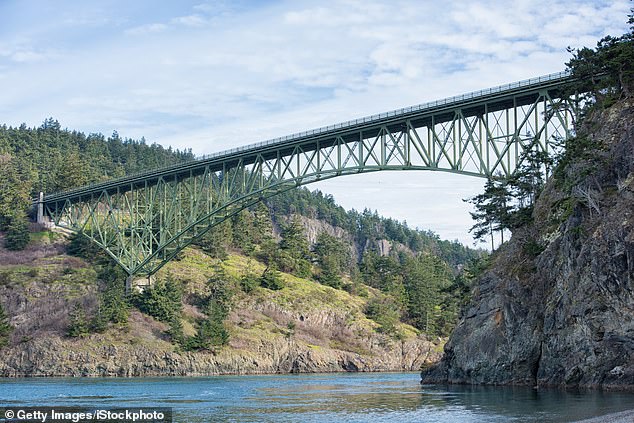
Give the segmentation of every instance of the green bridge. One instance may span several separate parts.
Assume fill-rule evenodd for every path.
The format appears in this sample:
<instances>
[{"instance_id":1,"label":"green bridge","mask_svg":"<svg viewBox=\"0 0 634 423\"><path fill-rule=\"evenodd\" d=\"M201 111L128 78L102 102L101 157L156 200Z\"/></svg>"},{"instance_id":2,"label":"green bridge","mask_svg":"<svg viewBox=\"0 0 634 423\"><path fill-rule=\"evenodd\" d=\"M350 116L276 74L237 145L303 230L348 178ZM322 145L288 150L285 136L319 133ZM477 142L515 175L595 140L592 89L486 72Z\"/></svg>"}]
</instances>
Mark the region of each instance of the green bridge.
<instances>
[{"instance_id":1,"label":"green bridge","mask_svg":"<svg viewBox=\"0 0 634 423\"><path fill-rule=\"evenodd\" d=\"M38 204L38 219L75 232L81 232L106 251L132 276L150 276L188 245L215 225L259 201L295 187L338 176L386 170L434 170L483 177L512 174L524 149L536 145L545 151L553 148L553 140L570 137L578 108L576 99L565 95L569 74L562 72L337 124L217 153L189 162L61 192L41 195Z\"/></svg>"}]
</instances>

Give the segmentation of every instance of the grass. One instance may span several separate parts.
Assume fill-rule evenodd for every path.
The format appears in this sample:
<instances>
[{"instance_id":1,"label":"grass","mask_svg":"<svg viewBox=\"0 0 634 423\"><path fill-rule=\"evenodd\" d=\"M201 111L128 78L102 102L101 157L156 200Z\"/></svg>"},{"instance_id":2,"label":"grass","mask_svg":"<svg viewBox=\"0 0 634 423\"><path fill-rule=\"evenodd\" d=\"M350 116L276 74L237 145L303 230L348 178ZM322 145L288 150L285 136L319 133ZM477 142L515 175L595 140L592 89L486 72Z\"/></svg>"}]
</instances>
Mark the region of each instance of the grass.
<instances>
[{"instance_id":1,"label":"grass","mask_svg":"<svg viewBox=\"0 0 634 423\"><path fill-rule=\"evenodd\" d=\"M31 232L30 235L31 240L31 244L36 244L40 245L45 244L50 244L57 241L64 239L64 236L58 233L51 231L41 231L37 232Z\"/></svg>"},{"instance_id":2,"label":"grass","mask_svg":"<svg viewBox=\"0 0 634 423\"><path fill-rule=\"evenodd\" d=\"M256 304L270 304L270 307L285 310L288 316L280 317L275 321L264 315L257 316L258 321L239 328L239 332L243 333L250 330L281 334L287 332L286 326L289 316L313 316L321 313L342 316L346 325L353 326L370 332L376 329L376 323L366 317L364 311L368 298L357 296L342 290L326 286L312 280L281 273L285 285L283 289L275 291L260 287L256 288L250 295L237 295L238 301L246 302L240 307L249 306L245 303ZM206 281L213 273L218 260L211 258L199 250L185 249L180 260L166 265L164 272L170 272L188 286L188 291L200 293L205 290ZM236 281L249 272L259 276L265 271L266 265L252 258L232 253L221 263L226 274ZM400 334L406 339L418 336L420 331L407 324L399 323L397 327ZM379 294L373 288L368 288L369 297ZM240 325L238 320L235 325Z\"/></svg>"}]
</instances>

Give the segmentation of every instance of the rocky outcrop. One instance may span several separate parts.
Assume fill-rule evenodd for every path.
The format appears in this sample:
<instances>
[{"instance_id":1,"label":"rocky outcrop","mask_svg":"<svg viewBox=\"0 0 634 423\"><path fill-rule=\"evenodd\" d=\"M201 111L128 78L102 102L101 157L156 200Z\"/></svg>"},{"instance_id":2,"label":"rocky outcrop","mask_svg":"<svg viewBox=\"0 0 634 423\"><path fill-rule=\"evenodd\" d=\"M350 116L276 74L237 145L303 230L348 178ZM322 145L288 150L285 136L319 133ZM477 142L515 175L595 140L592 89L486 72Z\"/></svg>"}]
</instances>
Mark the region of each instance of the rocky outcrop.
<instances>
[{"instance_id":1,"label":"rocky outcrop","mask_svg":"<svg viewBox=\"0 0 634 423\"><path fill-rule=\"evenodd\" d=\"M168 341L156 338L150 331L138 332L148 317L134 311L131 317L132 332L110 330L106 335L93 335L80 339L71 339L50 334L24 342L3 351L3 356L0 362L0 377L63 376L133 377L152 376L190 376L232 374L261 374L284 373L404 371L420 370L421 366L440 359L438 347L421 336L403 341L393 341L382 345L369 343L367 351L354 352L309 344L292 336L282 335L260 340L244 345L238 336L231 345L214 351L186 352L179 351Z\"/></svg>"},{"instance_id":2,"label":"rocky outcrop","mask_svg":"<svg viewBox=\"0 0 634 423\"><path fill-rule=\"evenodd\" d=\"M360 262L364 252L368 250L374 251L381 256L388 256L394 248L398 252L404 252L410 255L415 255L415 252L406 246L398 242L385 239L367 239L363 241L356 238L346 230L340 227L334 226L322 220L299 215L295 215L293 218L297 218L303 227L306 238L308 242L311 246L317 242L317 238L322 232L339 239L347 246L349 246L352 260L356 262ZM281 232L279 225L275 225L274 231L277 237ZM292 218L288 217L288 221Z\"/></svg>"},{"instance_id":3,"label":"rocky outcrop","mask_svg":"<svg viewBox=\"0 0 634 423\"><path fill-rule=\"evenodd\" d=\"M472 301L445 347L445 354L440 364L424 371L422 375L422 383L472 383L634 389L634 105L622 101L606 111L597 112L588 120L582 136L593 145L580 158L570 163L563 175L550 181L536 204L534 225L520 229L494 256L492 265L474 289Z\"/></svg>"}]
</instances>

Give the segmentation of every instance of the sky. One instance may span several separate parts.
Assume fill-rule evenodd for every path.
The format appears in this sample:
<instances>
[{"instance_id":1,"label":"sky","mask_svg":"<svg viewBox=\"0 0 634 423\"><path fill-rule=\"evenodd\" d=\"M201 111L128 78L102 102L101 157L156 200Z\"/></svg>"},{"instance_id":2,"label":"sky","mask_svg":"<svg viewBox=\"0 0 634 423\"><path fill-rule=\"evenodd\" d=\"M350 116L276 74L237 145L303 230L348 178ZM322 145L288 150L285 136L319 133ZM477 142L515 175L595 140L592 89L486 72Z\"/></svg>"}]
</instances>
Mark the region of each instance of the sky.
<instances>
[{"instance_id":1,"label":"sky","mask_svg":"<svg viewBox=\"0 0 634 423\"><path fill-rule=\"evenodd\" d=\"M388 0L295 1L35 0L0 0L0 124L38 126L49 116L68 129L109 135L116 130L121 136L192 151L198 156L319 127L563 70L571 56L565 48L594 47L601 36L625 34L631 1L536 0L410 1ZM424 230L432 230L444 238L472 245L470 205L462 200L480 192L485 180L441 172L380 172L336 178L307 186L333 195L336 201L347 209L370 209Z\"/></svg>"}]
</instances>

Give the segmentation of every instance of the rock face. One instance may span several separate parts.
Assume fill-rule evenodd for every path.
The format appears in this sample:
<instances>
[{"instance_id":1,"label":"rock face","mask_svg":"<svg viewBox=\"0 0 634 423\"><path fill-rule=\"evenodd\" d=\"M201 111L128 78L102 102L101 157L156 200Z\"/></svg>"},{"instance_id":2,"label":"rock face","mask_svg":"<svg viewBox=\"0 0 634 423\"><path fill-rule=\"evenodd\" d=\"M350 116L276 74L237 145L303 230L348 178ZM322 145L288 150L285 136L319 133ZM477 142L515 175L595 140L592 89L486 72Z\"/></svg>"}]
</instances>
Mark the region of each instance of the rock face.
<instances>
[{"instance_id":1,"label":"rock face","mask_svg":"<svg viewBox=\"0 0 634 423\"><path fill-rule=\"evenodd\" d=\"M189 352L178 351L171 343L156 337L157 328L152 319L133 311L130 324L132 330L117 333L112 329L106 334L89 336L82 339L71 339L49 333L4 350L0 365L0 377L67 376L120 377L169 376L195 376L229 374L251 374L339 372L412 371L439 359L440 353L438 347L421 336L402 341L382 342L377 338L368 339L367 349L354 352L330 347L309 344L299 337L279 335L245 344L238 334L228 347L213 351Z\"/></svg>"},{"instance_id":2,"label":"rock face","mask_svg":"<svg viewBox=\"0 0 634 423\"><path fill-rule=\"evenodd\" d=\"M346 230L339 227L333 226L322 220L299 215L293 216L298 219L304 229L304 233L308 242L311 246L316 243L319 235L323 232L336 238L343 241L345 245L350 246L350 252L352 260L356 262L360 261L365 251L370 250L374 251L381 256L388 256L394 248L398 252L404 252L414 256L414 252L403 244L385 239L366 240L364 241L357 239ZM274 230L275 235L278 237L281 231L279 225L275 225Z\"/></svg>"},{"instance_id":3,"label":"rock face","mask_svg":"<svg viewBox=\"0 0 634 423\"><path fill-rule=\"evenodd\" d=\"M444 356L440 364L422 372L422 383L516 384L538 386L597 387L634 390L634 105L630 102L621 102L604 111L595 112L580 132L592 145L585 155L569 164L563 175L550 181L536 204L534 225L520 229L493 257L493 263L474 289L472 301L445 347Z\"/></svg>"}]
</instances>

